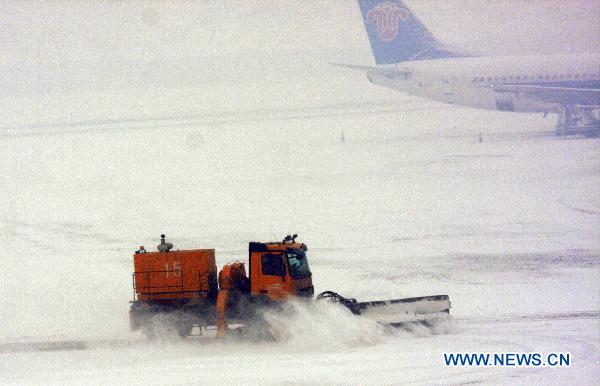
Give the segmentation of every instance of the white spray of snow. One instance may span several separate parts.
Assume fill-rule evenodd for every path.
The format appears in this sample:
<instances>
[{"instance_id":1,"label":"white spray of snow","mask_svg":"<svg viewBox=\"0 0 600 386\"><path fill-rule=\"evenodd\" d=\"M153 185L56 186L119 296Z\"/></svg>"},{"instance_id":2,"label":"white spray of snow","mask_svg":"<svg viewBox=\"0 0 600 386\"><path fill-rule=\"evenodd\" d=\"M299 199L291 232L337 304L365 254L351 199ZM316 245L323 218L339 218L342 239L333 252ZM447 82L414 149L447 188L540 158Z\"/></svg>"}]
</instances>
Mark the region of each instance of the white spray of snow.
<instances>
[{"instance_id":1,"label":"white spray of snow","mask_svg":"<svg viewBox=\"0 0 600 386\"><path fill-rule=\"evenodd\" d=\"M373 345L381 342L384 333L383 328L374 321L353 315L348 309L338 304L327 302L316 302L294 301L288 303L284 312L265 312L264 316L268 322L274 325L277 330L281 330L285 334L286 344L302 349L321 350L341 349L363 345Z\"/></svg>"}]
</instances>

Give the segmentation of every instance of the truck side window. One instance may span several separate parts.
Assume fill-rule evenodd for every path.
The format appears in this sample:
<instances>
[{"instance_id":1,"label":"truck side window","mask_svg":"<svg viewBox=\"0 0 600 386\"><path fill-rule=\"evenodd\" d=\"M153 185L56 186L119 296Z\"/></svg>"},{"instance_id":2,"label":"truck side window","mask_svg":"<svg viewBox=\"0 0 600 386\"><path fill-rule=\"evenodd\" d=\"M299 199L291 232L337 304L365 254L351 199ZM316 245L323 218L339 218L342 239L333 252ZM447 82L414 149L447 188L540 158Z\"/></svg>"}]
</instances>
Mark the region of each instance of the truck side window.
<instances>
[{"instance_id":1,"label":"truck side window","mask_svg":"<svg viewBox=\"0 0 600 386\"><path fill-rule=\"evenodd\" d=\"M270 275L285 276L285 265L283 264L282 255L280 254L265 254L261 256L261 267L263 275Z\"/></svg>"}]
</instances>

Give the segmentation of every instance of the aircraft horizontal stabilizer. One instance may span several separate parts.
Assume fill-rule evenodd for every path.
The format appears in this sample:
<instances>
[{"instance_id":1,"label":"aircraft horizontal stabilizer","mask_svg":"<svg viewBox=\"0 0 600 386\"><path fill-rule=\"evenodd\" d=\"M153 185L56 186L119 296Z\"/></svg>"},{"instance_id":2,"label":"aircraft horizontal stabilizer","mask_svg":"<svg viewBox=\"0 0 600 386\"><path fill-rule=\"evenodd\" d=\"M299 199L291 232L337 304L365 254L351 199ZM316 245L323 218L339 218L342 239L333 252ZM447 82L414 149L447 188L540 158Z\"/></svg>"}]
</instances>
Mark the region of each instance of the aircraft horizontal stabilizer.
<instances>
[{"instance_id":1,"label":"aircraft horizontal stabilizer","mask_svg":"<svg viewBox=\"0 0 600 386\"><path fill-rule=\"evenodd\" d=\"M378 67L372 66L354 65L339 63L329 63L335 66L347 68L355 70L365 71L369 74L372 74L386 77L391 78L398 75L405 75L412 74L413 70L399 68L395 67Z\"/></svg>"}]
</instances>

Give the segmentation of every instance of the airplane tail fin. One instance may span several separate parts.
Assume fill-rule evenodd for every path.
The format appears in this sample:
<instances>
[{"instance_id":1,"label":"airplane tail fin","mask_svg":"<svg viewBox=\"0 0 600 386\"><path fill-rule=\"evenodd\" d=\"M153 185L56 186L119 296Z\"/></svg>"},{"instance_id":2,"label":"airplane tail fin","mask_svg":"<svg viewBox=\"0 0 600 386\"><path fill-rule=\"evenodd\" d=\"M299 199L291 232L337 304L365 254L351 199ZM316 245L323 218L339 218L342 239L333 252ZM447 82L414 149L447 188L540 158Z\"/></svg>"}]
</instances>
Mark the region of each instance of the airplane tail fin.
<instances>
[{"instance_id":1,"label":"airplane tail fin","mask_svg":"<svg viewBox=\"0 0 600 386\"><path fill-rule=\"evenodd\" d=\"M402 0L359 0L359 4L374 56L377 64L388 64L419 60L426 60L457 57L463 57L467 55L451 51L435 38L425 26L406 6Z\"/></svg>"}]
</instances>

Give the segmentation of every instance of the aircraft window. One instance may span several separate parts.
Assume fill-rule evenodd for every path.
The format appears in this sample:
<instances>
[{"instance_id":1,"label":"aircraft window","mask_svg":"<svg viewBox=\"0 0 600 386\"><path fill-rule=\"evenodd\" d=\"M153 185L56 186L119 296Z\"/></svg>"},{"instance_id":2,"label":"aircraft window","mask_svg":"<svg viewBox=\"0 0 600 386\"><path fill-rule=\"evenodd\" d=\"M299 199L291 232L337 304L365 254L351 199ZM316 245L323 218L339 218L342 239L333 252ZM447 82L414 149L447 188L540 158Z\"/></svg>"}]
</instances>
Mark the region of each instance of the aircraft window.
<instances>
[{"instance_id":1,"label":"aircraft window","mask_svg":"<svg viewBox=\"0 0 600 386\"><path fill-rule=\"evenodd\" d=\"M492 77L488 77L487 79L488 81L492 81Z\"/></svg>"},{"instance_id":2,"label":"aircraft window","mask_svg":"<svg viewBox=\"0 0 600 386\"><path fill-rule=\"evenodd\" d=\"M547 79L550 79L550 77L551 76L547 75L546 74L545 79L549 80Z\"/></svg>"},{"instance_id":3,"label":"aircraft window","mask_svg":"<svg viewBox=\"0 0 600 386\"><path fill-rule=\"evenodd\" d=\"M509 76L509 80L513 80L514 78L514 76Z\"/></svg>"},{"instance_id":4,"label":"aircraft window","mask_svg":"<svg viewBox=\"0 0 600 386\"><path fill-rule=\"evenodd\" d=\"M540 76L539 74L538 79L543 79L544 78L541 74Z\"/></svg>"},{"instance_id":5,"label":"aircraft window","mask_svg":"<svg viewBox=\"0 0 600 386\"><path fill-rule=\"evenodd\" d=\"M560 79L564 79L564 74L562 74L560 75L559 76Z\"/></svg>"},{"instance_id":6,"label":"aircraft window","mask_svg":"<svg viewBox=\"0 0 600 386\"><path fill-rule=\"evenodd\" d=\"M578 79L576 78L579 78L579 74L575 74L574 77L574 78Z\"/></svg>"},{"instance_id":7,"label":"aircraft window","mask_svg":"<svg viewBox=\"0 0 600 386\"><path fill-rule=\"evenodd\" d=\"M521 77L520 76L516 76L516 80L520 80Z\"/></svg>"},{"instance_id":8,"label":"aircraft window","mask_svg":"<svg viewBox=\"0 0 600 386\"><path fill-rule=\"evenodd\" d=\"M556 74L552 76L553 79L557 79L557 75Z\"/></svg>"},{"instance_id":9,"label":"aircraft window","mask_svg":"<svg viewBox=\"0 0 600 386\"><path fill-rule=\"evenodd\" d=\"M567 74L566 77L567 78L569 79L573 77L572 76L571 74Z\"/></svg>"},{"instance_id":10,"label":"aircraft window","mask_svg":"<svg viewBox=\"0 0 600 386\"><path fill-rule=\"evenodd\" d=\"M506 81L508 79L506 77L502 77L502 81Z\"/></svg>"}]
</instances>

